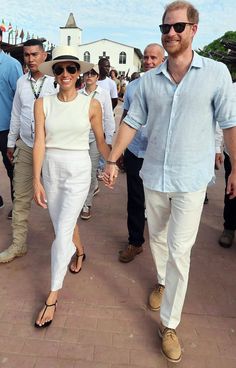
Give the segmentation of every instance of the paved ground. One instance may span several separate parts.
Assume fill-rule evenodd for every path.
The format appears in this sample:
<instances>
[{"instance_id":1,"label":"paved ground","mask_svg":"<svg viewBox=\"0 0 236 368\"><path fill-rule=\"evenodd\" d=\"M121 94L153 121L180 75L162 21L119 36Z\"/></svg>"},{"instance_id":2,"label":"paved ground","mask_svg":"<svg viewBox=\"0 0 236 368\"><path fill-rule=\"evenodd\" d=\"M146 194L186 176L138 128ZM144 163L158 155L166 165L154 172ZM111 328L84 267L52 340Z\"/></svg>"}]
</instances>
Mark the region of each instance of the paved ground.
<instances>
[{"instance_id":1,"label":"paved ground","mask_svg":"<svg viewBox=\"0 0 236 368\"><path fill-rule=\"evenodd\" d=\"M79 221L83 241L87 257L80 275L67 274L54 321L48 329L38 330L33 327L35 316L45 299L49 287L50 267L50 244L53 238L52 229L47 212L33 205L30 218L29 249L27 255L8 264L0 265L0 368L160 368L173 367L161 355L157 327L160 314L149 311L146 306L147 296L155 281L155 271L148 244L148 236L146 231L145 251L129 264L120 264L117 259L117 253L126 243L127 236L126 221L126 200L125 175L121 174L115 190L111 191L101 185L101 191L95 199L93 217L87 222ZM223 172L219 172L217 184L209 189L209 204L205 205L197 241L193 251L189 286L181 325L178 330L184 352L183 361L177 365L183 368L236 368L236 244L230 249L226 250L219 247L217 241L222 228ZM11 243L11 223L5 218L11 207L6 175L2 164L0 164L0 191L5 201L5 208L0 210L0 251Z\"/></svg>"}]
</instances>

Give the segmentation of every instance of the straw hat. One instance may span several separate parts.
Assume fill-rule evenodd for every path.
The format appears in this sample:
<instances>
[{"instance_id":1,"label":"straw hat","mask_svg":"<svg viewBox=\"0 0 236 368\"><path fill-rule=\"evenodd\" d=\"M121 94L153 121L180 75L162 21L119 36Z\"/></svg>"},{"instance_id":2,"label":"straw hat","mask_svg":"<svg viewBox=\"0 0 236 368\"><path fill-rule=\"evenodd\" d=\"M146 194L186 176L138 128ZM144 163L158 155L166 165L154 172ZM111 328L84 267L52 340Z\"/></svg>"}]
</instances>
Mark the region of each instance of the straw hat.
<instances>
[{"instance_id":1,"label":"straw hat","mask_svg":"<svg viewBox=\"0 0 236 368\"><path fill-rule=\"evenodd\" d=\"M77 47L69 46L58 46L53 49L52 54L52 60L50 61L45 62L39 65L39 71L44 74L51 76L54 76L52 66L60 62L64 62L71 61L80 65L80 73L84 73L92 69L94 65L94 64L86 62L79 60Z\"/></svg>"}]
</instances>

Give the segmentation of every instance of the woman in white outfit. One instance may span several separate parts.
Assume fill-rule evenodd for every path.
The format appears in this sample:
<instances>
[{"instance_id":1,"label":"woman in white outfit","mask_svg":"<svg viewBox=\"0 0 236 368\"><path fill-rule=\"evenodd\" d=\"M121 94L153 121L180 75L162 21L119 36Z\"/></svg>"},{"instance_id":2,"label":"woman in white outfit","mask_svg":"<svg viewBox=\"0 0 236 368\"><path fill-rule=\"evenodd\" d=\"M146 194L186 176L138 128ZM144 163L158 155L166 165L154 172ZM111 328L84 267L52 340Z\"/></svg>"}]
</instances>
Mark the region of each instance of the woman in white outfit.
<instances>
[{"instance_id":1,"label":"woman in white outfit","mask_svg":"<svg viewBox=\"0 0 236 368\"><path fill-rule=\"evenodd\" d=\"M39 68L42 74L53 75L59 86L59 93L54 95L38 99L35 103L35 142L33 152L34 174L34 196L36 203L44 208L48 207L55 234L51 252L51 290L46 301L35 322L35 327L46 327L51 323L55 312L58 296L58 291L61 289L68 265L75 251L81 263L84 258L84 254L79 242L78 235L73 237L75 225L88 193L91 177L91 165L89 153L89 133L91 126L95 134L98 147L103 156L107 158L110 151L104 140L101 108L98 101L77 93L75 84L81 72L84 73L92 68L93 64L80 61L78 57L76 48L69 46L60 46L53 49L52 61L41 64ZM42 169L43 186L40 179Z\"/></svg>"}]
</instances>

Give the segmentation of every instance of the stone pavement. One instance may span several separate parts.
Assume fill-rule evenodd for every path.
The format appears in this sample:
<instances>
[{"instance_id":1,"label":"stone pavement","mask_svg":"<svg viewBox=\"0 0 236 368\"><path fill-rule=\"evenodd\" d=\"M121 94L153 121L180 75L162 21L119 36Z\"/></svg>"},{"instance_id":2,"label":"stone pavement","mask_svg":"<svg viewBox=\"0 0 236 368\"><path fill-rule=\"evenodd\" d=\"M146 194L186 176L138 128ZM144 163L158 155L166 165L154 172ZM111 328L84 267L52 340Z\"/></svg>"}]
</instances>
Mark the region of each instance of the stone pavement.
<instances>
[{"instance_id":1,"label":"stone pavement","mask_svg":"<svg viewBox=\"0 0 236 368\"><path fill-rule=\"evenodd\" d=\"M33 205L30 217L29 248L27 255L8 264L0 265L0 368L164 368L174 366L164 359L160 351L160 340L157 333L159 314L148 310L146 304L148 294L156 281L154 266L148 245L148 236L146 228L145 251L129 264L118 263L118 251L127 243L125 174L121 174L113 192L100 184L100 193L94 198L93 217L88 221L78 220L87 257L82 270L78 275L67 274L53 323L49 328L40 330L33 327L35 317L46 297L49 288L50 266L50 244L53 238L53 232L47 211ZM176 365L181 368L236 368L236 244L230 249L223 249L216 243L222 229L223 184L223 171L218 174L217 184L208 190L209 204L205 205L197 241L192 253L192 263L188 291L181 324L178 329L184 353L182 362ZM0 210L0 251L11 243L11 223L6 218L11 206L6 174L1 162L0 167L0 191L5 201L5 208Z\"/></svg>"}]
</instances>

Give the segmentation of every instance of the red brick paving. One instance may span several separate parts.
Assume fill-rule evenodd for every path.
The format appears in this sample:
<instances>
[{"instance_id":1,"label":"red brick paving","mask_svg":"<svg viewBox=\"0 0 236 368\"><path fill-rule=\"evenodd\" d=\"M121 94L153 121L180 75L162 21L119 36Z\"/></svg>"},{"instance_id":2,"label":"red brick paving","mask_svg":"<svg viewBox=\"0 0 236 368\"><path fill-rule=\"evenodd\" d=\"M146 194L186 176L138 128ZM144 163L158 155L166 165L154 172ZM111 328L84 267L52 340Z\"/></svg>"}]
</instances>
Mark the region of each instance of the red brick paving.
<instances>
[{"instance_id":1,"label":"red brick paving","mask_svg":"<svg viewBox=\"0 0 236 368\"><path fill-rule=\"evenodd\" d=\"M87 222L79 220L80 229L87 257L83 265L83 269L79 275L67 274L59 300L54 321L48 329L36 330L33 326L35 317L45 299L49 287L50 267L50 243L53 237L52 229L47 212L33 205L30 217L29 248L27 255L8 264L0 265L0 368L165 368L174 366L165 360L160 351L160 341L156 332L160 314L149 311L146 306L147 295L155 282L155 270L148 245L148 236L146 231L145 251L129 264L119 264L117 254L127 242L125 174L120 174L117 186L111 191L100 185L101 191L94 199L93 218ZM224 249L218 246L217 241L222 229L222 214L224 185L222 169L217 175L217 184L208 189L209 204L205 206L196 244L193 250L189 286L181 324L178 331L183 349L183 361L177 365L182 368L236 368L236 290L235 286L236 270L236 244L230 249ZM5 208L0 210L0 251L11 243L11 222L5 218L11 207L7 177L1 162L0 167L0 192L5 202Z\"/></svg>"}]
</instances>

